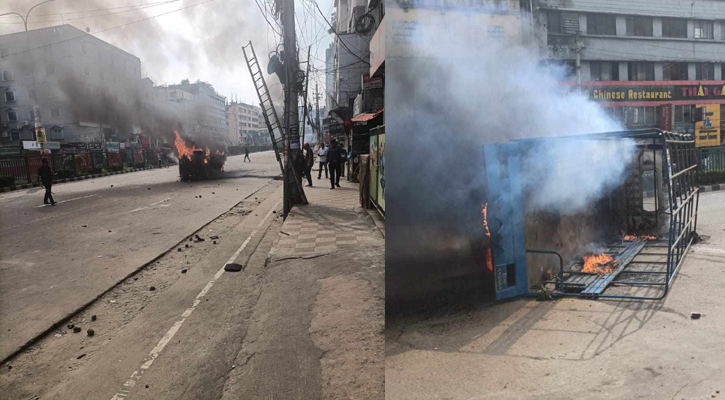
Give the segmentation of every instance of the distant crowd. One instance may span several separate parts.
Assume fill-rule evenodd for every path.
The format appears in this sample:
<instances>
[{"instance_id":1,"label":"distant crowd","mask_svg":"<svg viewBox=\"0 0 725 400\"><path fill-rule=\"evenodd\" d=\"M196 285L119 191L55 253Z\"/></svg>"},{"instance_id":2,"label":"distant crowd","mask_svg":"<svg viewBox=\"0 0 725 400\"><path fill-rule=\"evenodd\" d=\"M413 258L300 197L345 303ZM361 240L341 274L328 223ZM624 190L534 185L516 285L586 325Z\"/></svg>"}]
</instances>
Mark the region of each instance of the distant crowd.
<instances>
[{"instance_id":1,"label":"distant crowd","mask_svg":"<svg viewBox=\"0 0 725 400\"><path fill-rule=\"evenodd\" d=\"M317 157L319 163L318 180L321 179L323 169L326 177L330 179L331 189L335 189L335 187L340 187L339 183L340 177L344 177L345 165L349 160L352 155L352 151L348 151L343 147L339 145L334 138L329 145L321 143L313 148L306 142L303 147L306 163L305 176L308 182L307 187L313 186L312 179L312 168Z\"/></svg>"}]
</instances>

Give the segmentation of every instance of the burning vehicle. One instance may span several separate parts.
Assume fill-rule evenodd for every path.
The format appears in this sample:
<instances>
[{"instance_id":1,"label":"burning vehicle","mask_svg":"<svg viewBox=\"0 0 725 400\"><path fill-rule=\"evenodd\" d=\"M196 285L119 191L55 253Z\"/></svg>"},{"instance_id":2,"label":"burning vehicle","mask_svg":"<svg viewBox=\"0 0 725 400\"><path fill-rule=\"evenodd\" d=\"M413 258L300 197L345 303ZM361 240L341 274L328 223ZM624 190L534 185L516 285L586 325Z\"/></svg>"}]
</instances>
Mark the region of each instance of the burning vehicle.
<instances>
[{"instance_id":1,"label":"burning vehicle","mask_svg":"<svg viewBox=\"0 0 725 400\"><path fill-rule=\"evenodd\" d=\"M177 131L175 133L176 137L175 142L179 160L179 173L182 181L200 180L218 177L224 172L224 165L226 161L226 156L225 151L215 150L213 153L208 147L204 148L198 148L192 143L189 147Z\"/></svg>"},{"instance_id":2,"label":"burning vehicle","mask_svg":"<svg viewBox=\"0 0 725 400\"><path fill-rule=\"evenodd\" d=\"M496 299L536 293L550 297L621 298L641 300L659 300L666 296L682 262L691 245L699 239L696 232L699 189L697 181L698 159L693 136L662 131L657 128L577 136L519 140L485 145L484 150L489 201L483 206L483 228L487 239L486 268L493 276ZM597 186L588 187L596 180Z\"/></svg>"}]
</instances>

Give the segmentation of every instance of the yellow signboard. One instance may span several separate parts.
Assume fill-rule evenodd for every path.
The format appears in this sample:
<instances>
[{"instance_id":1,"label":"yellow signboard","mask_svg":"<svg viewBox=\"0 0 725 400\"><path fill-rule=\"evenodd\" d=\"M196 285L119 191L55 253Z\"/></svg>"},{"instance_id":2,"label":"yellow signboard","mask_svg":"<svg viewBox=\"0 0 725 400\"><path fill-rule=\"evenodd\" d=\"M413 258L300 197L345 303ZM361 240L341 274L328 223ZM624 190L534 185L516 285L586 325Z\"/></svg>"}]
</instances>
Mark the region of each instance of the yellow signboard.
<instances>
[{"instance_id":1,"label":"yellow signboard","mask_svg":"<svg viewBox=\"0 0 725 400\"><path fill-rule=\"evenodd\" d=\"M35 132L36 134L36 142L42 144L47 143L47 139L46 137L45 130L42 128L36 128Z\"/></svg>"},{"instance_id":2,"label":"yellow signboard","mask_svg":"<svg viewBox=\"0 0 725 400\"><path fill-rule=\"evenodd\" d=\"M703 116L704 121L696 122L695 127L695 137L696 147L702 147L719 146L721 133L720 128L720 104L709 104L707 105L697 105L698 108L703 107L705 108L705 112Z\"/></svg>"}]
</instances>

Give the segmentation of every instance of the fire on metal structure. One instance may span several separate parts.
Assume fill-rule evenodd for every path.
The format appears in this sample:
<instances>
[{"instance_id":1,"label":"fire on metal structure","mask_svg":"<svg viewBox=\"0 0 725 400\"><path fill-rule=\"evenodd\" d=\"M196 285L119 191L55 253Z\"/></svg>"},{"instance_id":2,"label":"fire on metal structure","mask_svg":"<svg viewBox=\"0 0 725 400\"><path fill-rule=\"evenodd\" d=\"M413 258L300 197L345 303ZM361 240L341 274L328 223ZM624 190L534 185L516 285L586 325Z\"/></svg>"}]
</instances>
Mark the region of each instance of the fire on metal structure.
<instances>
[{"instance_id":1,"label":"fire on metal structure","mask_svg":"<svg viewBox=\"0 0 725 400\"><path fill-rule=\"evenodd\" d=\"M226 159L225 151L215 150L213 154L208 147L204 148L197 147L192 143L189 147L179 133L175 131L176 138L175 141L175 146L177 150L179 161L179 172L182 181L205 179L216 177L224 171L224 166Z\"/></svg>"}]
</instances>

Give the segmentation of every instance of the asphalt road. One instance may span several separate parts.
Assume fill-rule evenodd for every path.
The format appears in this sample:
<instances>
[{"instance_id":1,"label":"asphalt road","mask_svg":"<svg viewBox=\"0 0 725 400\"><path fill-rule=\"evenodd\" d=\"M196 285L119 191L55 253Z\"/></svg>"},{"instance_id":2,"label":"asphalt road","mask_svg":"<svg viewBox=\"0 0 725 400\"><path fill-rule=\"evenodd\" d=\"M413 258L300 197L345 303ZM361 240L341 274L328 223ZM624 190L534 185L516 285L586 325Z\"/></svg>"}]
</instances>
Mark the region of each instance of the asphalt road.
<instances>
[{"instance_id":1,"label":"asphalt road","mask_svg":"<svg viewBox=\"0 0 725 400\"><path fill-rule=\"evenodd\" d=\"M273 152L251 154L252 163L242 163L243 156L233 156L226 162L224 179L189 183L178 181L178 168L153 170L56 185L53 189L57 206L42 206L43 190L38 188L0 195L0 247L2 251L0 264L0 360L5 358L23 345L84 305L92 301L131 273L158 256L253 193L265 187L280 171Z\"/></svg>"}]
</instances>

